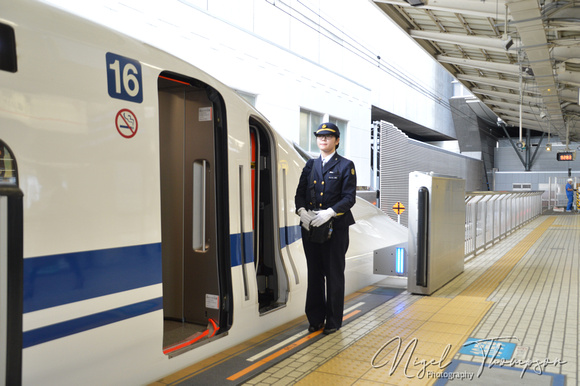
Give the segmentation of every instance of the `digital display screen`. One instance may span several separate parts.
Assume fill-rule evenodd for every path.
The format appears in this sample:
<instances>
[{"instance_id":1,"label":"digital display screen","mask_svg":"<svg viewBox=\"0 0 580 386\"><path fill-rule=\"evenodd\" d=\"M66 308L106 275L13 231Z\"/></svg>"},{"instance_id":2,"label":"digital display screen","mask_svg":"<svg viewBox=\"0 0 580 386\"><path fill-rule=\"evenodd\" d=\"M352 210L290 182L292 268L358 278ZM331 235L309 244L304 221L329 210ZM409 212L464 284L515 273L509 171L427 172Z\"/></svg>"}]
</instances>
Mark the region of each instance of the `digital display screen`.
<instances>
[{"instance_id":1,"label":"digital display screen","mask_svg":"<svg viewBox=\"0 0 580 386\"><path fill-rule=\"evenodd\" d=\"M568 152L558 152L557 155L557 160L560 161L573 161L575 158L575 152L570 151Z\"/></svg>"}]
</instances>

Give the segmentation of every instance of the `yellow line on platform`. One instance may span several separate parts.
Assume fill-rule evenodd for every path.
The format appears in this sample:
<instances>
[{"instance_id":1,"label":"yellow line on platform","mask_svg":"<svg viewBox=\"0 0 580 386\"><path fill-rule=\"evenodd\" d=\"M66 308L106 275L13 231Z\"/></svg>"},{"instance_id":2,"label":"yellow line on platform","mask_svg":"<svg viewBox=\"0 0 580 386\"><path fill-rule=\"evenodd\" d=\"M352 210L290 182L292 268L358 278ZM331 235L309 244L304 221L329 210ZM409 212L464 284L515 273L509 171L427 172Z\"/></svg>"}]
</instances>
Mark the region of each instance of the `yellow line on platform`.
<instances>
[{"instance_id":1,"label":"yellow line on platform","mask_svg":"<svg viewBox=\"0 0 580 386\"><path fill-rule=\"evenodd\" d=\"M318 330L318 331L311 333L305 337L284 347L265 358L260 360L253 364L234 374L226 379L230 381L234 381L256 369L266 364L284 354L302 345L323 332L322 330ZM348 319L354 316L360 312L360 310L354 310L348 314L343 316L343 321Z\"/></svg>"}]
</instances>

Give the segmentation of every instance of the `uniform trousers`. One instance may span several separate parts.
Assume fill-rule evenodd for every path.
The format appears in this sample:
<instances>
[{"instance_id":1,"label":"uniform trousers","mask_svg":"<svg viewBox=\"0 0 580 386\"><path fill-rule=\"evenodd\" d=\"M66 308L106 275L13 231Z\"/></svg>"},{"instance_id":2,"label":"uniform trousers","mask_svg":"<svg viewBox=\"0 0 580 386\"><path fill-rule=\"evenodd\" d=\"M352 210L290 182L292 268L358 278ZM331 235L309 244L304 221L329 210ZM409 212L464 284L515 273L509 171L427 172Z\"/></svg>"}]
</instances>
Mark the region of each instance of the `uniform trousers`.
<instances>
[{"instance_id":1,"label":"uniform trousers","mask_svg":"<svg viewBox=\"0 0 580 386\"><path fill-rule=\"evenodd\" d=\"M309 242L305 236L306 232L303 228L302 238L307 262L308 274L308 284L305 311L310 325L317 326L325 322L325 329L335 328L339 329L342 325L344 303L345 281L344 273L345 269L345 256L349 243L349 229L334 229L331 240L321 244Z\"/></svg>"}]
</instances>

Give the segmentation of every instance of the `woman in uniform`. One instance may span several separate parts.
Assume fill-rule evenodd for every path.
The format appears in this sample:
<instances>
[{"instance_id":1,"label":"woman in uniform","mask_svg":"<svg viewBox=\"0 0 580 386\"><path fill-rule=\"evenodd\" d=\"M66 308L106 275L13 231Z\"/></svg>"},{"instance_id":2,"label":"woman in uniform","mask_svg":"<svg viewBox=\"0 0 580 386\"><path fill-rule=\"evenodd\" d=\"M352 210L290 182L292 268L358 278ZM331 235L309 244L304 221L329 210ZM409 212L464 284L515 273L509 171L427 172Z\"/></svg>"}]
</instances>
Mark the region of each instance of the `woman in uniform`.
<instances>
[{"instance_id":1,"label":"woman in uniform","mask_svg":"<svg viewBox=\"0 0 580 386\"><path fill-rule=\"evenodd\" d=\"M313 332L324 328L324 334L332 334L341 328L343 315L345 283L344 273L346 252L349 244L349 226L355 223L350 208L354 205L356 198L356 174L353 162L339 155L336 151L340 142L340 130L334 123L322 123L314 134L320 151L320 157L307 161L301 175L295 197L296 212L301 218L303 245L307 261L308 275L308 286L305 310L309 323L309 331ZM330 238L323 242L310 240L311 229L318 227L324 227L332 220Z\"/></svg>"}]
</instances>

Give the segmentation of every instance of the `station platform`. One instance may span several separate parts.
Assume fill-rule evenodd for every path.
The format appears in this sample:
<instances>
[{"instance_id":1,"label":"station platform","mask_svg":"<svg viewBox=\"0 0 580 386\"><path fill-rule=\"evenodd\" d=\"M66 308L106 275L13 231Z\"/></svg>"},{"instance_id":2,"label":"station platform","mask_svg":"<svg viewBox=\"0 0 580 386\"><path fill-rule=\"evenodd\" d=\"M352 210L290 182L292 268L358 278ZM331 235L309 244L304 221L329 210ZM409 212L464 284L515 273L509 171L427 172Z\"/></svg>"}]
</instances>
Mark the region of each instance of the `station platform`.
<instances>
[{"instance_id":1,"label":"station platform","mask_svg":"<svg viewBox=\"0 0 580 386\"><path fill-rule=\"evenodd\" d=\"M434 385L458 384L479 385L577 385L579 380L579 286L580 214L555 213L539 216L491 247L465 262L464 272L430 296L414 295L406 291L406 279L389 278L345 298L344 325L337 333L326 336L320 332L309 333L307 319L301 318L154 383L153 385Z\"/></svg>"}]
</instances>

